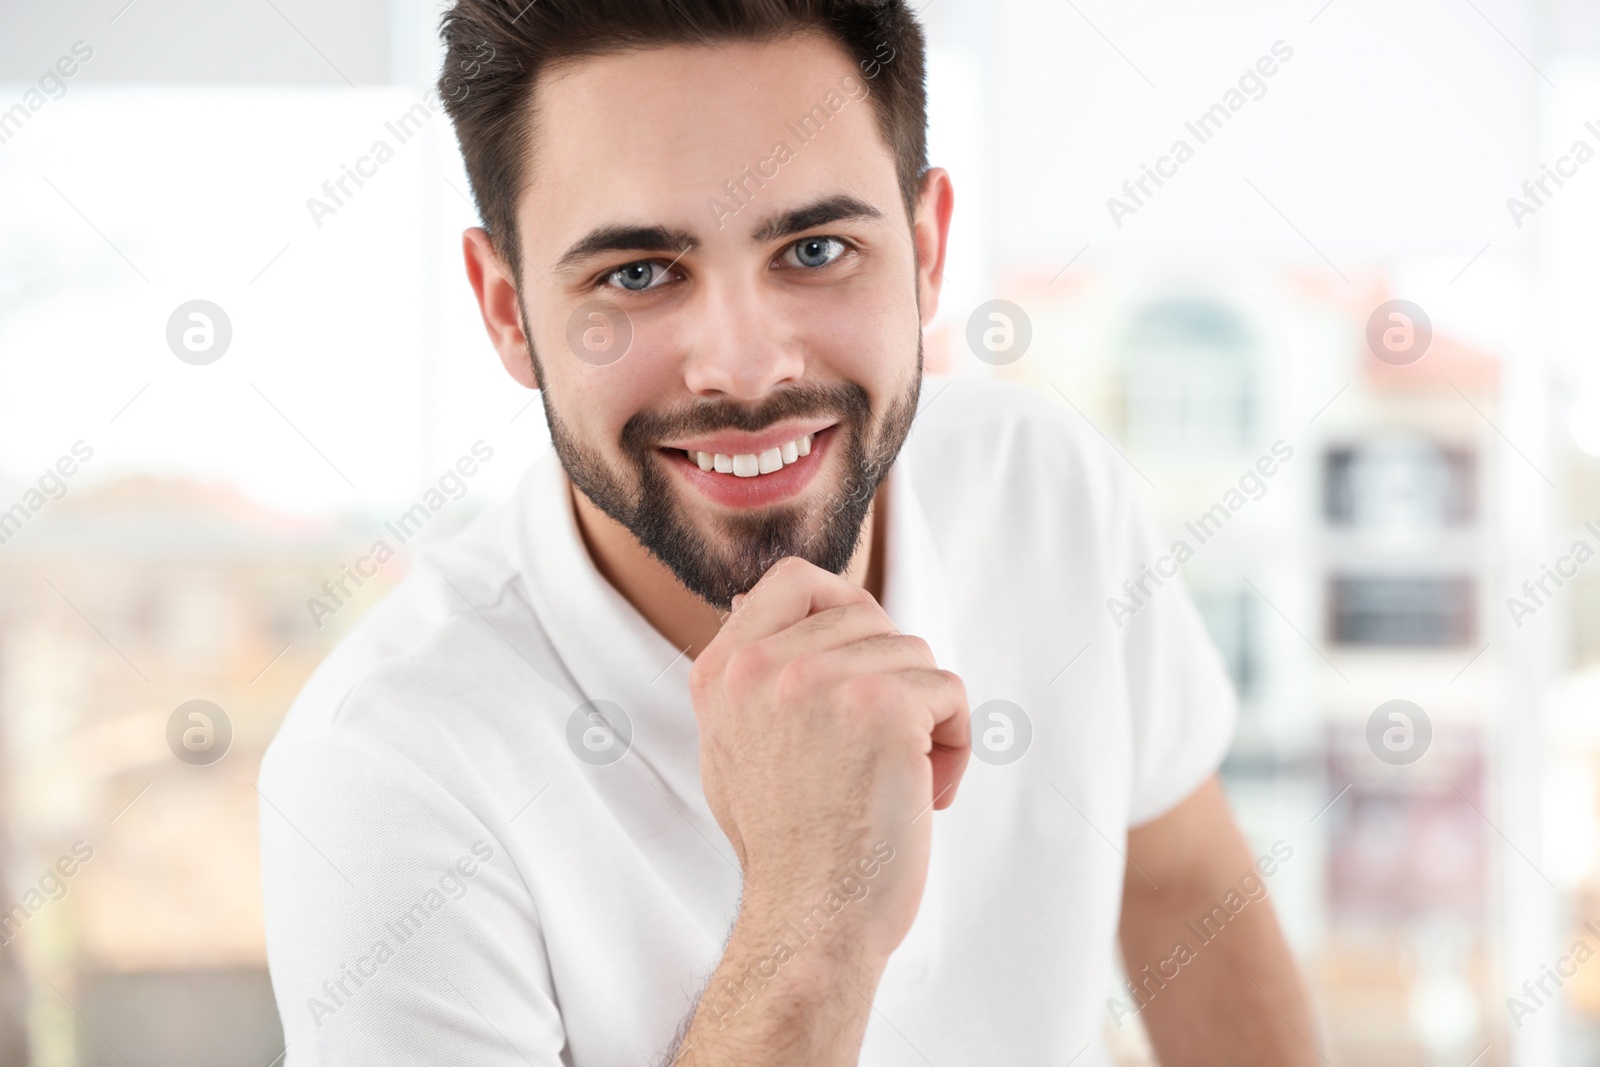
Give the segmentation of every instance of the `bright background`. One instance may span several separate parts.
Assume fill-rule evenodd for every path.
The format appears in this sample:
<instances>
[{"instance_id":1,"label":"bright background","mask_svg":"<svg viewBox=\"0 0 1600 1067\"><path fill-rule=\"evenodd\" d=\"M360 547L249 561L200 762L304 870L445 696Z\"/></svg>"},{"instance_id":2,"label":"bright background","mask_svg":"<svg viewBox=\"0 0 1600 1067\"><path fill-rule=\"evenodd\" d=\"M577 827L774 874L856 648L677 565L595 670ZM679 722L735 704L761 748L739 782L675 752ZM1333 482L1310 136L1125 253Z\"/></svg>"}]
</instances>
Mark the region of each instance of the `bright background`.
<instances>
[{"instance_id":1,"label":"bright background","mask_svg":"<svg viewBox=\"0 0 1600 1067\"><path fill-rule=\"evenodd\" d=\"M1294 454L1182 570L1238 685L1245 713L1225 773L1238 813L1261 851L1280 837L1296 849L1270 890L1315 991L1322 1061L1339 1064L1556 1067L1600 1058L1600 962L1576 964L1535 1003L1525 991L1583 943L1600 953L1600 829L1600 536L1600 367L1589 313L1600 278L1600 162L1584 162L1520 221L1506 203L1582 142L1600 152L1600 7L1578 0L1319 0L1114 3L1110 0L929 0L931 157L954 173L958 204L945 298L927 345L937 369L1014 376L1074 409L1117 445L1174 539L1280 439ZM23 907L0 954L0 1064L269 1065L283 1052L262 953L254 768L288 704L327 649L400 577L415 546L448 534L498 498L545 448L542 414L497 365L460 267L459 233L476 222L447 118L439 111L345 205L316 225L305 205L422 96L438 69L429 0L113 0L36 5L5 0L0 43L0 509L26 505L0 545L0 908ZM396 560L319 629L305 606L479 439L495 454ZM1154 161L1280 40L1294 54L1134 213L1115 220L1106 202ZM1405 367L1375 360L1364 338L1374 308L1397 297L1424 308L1434 333L1426 354ZM225 759L200 767L175 759L166 734L174 708L196 698L222 706L234 733ZM173 310L195 298L221 306L233 329L224 357L201 367L177 360L165 339ZM1423 757L1398 767L1376 757L1366 730L1378 706L1400 698L1424 709L1433 737ZM1017 304L1032 341L1000 366L968 346L968 322L993 298ZM26 493L77 443L91 455L36 512ZM1570 573L1521 618L1507 604L1548 567ZM1106 1016L1108 1034L1127 1064L1145 1063L1141 1033ZM93 50L71 77L29 96L76 41ZM93 855L60 881L46 875L77 843Z\"/></svg>"}]
</instances>

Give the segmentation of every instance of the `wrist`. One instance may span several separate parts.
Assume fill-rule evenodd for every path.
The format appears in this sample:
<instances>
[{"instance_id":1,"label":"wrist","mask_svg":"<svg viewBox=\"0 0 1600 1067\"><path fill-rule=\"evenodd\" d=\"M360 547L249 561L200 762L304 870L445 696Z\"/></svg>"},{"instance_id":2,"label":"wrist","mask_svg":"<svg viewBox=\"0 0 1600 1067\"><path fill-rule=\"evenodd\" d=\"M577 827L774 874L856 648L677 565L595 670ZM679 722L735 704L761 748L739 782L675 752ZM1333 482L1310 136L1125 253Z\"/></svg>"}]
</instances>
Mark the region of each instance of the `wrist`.
<instances>
[{"instance_id":1,"label":"wrist","mask_svg":"<svg viewBox=\"0 0 1600 1067\"><path fill-rule=\"evenodd\" d=\"M769 959L781 964L783 970L809 976L843 970L853 981L857 975L874 983L886 965L894 944L886 944L873 925L882 918L863 908L859 902L833 892L829 885L810 892L792 890L780 893L765 891L747 881L729 944L739 941L758 961Z\"/></svg>"},{"instance_id":2,"label":"wrist","mask_svg":"<svg viewBox=\"0 0 1600 1067\"><path fill-rule=\"evenodd\" d=\"M858 1044L888 955L863 947L862 939L839 923L816 928L815 920L804 921L805 911L748 897L743 903L720 964L701 997L698 1014L716 1030L736 1029L750 1036L784 1034L793 1047L819 1050L852 1039ZM819 1055L816 1062L829 1062L828 1057Z\"/></svg>"}]
</instances>

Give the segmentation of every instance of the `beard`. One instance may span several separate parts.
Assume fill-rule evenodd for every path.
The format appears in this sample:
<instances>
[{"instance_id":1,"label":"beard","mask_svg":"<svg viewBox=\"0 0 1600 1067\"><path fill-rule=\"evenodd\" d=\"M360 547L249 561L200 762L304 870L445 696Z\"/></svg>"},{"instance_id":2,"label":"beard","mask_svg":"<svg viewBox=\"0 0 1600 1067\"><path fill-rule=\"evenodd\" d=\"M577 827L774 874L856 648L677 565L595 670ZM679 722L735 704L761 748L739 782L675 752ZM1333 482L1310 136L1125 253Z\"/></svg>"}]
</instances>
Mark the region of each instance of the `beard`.
<instances>
[{"instance_id":1,"label":"beard","mask_svg":"<svg viewBox=\"0 0 1600 1067\"><path fill-rule=\"evenodd\" d=\"M753 408L726 401L707 401L665 412L640 411L626 421L619 437L627 474L616 474L598 452L577 439L552 405L548 388L540 391L555 450L572 484L603 512L624 527L692 593L720 611L730 611L732 596L747 592L776 561L794 555L836 574L843 574L856 552L871 503L910 431L920 394L923 354L919 330L916 367L909 384L875 417L866 390L852 382L823 385L799 383L776 391ZM842 456L843 470L836 488L809 502L777 504L749 514L715 515L687 508L657 449L657 442L729 429L758 431L784 418L837 418L827 457ZM535 356L533 362L541 383L549 382Z\"/></svg>"}]
</instances>

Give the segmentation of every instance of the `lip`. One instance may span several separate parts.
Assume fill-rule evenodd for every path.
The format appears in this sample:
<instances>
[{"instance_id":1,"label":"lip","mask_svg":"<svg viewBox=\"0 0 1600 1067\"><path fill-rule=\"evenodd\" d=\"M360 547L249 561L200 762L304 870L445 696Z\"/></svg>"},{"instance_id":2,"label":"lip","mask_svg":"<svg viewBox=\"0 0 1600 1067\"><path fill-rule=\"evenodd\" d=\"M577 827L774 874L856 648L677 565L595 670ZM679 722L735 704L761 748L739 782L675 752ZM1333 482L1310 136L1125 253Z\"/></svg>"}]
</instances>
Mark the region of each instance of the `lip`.
<instances>
[{"instance_id":1,"label":"lip","mask_svg":"<svg viewBox=\"0 0 1600 1067\"><path fill-rule=\"evenodd\" d=\"M837 424L837 420L819 419L785 421L755 433L732 430L720 431L713 435L662 443L662 448L725 454L730 456L740 454L757 454L770 448L774 448L809 434L816 434Z\"/></svg>"},{"instance_id":2,"label":"lip","mask_svg":"<svg viewBox=\"0 0 1600 1067\"><path fill-rule=\"evenodd\" d=\"M663 446L659 450L668 465L705 499L722 506L735 509L759 508L782 502L801 493L817 475L830 450L836 423L814 431L810 453L772 473L747 478L705 471L687 457L682 446ZM775 437L764 431L759 439L773 441L766 447L774 447L795 437ZM701 445L696 451L715 451ZM716 442L725 438L717 437L704 440ZM741 452L749 446L740 445ZM757 439L751 434L746 439Z\"/></svg>"}]
</instances>

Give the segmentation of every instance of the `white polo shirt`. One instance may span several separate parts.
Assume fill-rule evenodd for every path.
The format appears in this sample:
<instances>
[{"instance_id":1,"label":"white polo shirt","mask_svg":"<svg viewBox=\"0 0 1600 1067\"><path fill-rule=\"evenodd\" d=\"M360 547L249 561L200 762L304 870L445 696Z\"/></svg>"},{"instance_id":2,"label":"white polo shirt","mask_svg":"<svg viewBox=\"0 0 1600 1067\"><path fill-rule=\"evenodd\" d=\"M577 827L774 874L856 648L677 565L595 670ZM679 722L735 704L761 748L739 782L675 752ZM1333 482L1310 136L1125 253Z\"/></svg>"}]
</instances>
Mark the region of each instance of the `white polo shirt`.
<instances>
[{"instance_id":1,"label":"white polo shirt","mask_svg":"<svg viewBox=\"0 0 1600 1067\"><path fill-rule=\"evenodd\" d=\"M596 570L579 537L561 464L548 452L528 470L511 498L447 541L420 551L410 572L321 664L294 705L261 766L261 829L269 967L287 1041L287 1064L629 1067L659 1063L718 961L739 902L740 871L699 785L696 723L686 687L690 664ZM1115 622L1106 602L1167 549L1135 494L1128 468L1075 413L1012 382L929 378L915 425L888 479L884 607L901 631L927 639L939 664L962 676L974 711L974 741L997 749L970 763L954 806L935 814L931 866L921 911L881 979L859 1063L870 1066L1110 1063L1101 1044L1116 943L1127 828L1167 812L1215 771L1231 739L1237 700L1184 585L1171 579L1130 618ZM627 716L610 740L585 717L588 701L609 701Z\"/></svg>"}]
</instances>

